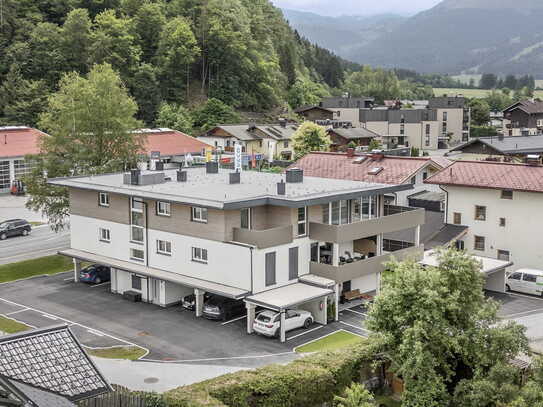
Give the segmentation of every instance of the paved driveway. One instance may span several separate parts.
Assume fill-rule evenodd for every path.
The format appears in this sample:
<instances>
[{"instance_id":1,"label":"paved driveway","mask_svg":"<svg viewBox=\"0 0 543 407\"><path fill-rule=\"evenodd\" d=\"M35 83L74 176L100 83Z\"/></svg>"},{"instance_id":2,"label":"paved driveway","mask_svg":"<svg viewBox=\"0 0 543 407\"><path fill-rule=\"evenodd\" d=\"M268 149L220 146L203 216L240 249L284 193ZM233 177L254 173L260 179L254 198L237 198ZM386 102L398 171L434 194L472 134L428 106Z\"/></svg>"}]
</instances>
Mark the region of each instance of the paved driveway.
<instances>
[{"instance_id":1,"label":"paved driveway","mask_svg":"<svg viewBox=\"0 0 543 407\"><path fill-rule=\"evenodd\" d=\"M0 285L0 313L36 327L42 327L60 323L68 323L82 342L90 347L133 344L146 348L149 352L145 359L152 360L224 364L257 366L284 359L281 355L291 355L294 347L340 329L345 329L360 334L366 333L361 326L364 317L362 308L342 312L343 321L323 326L316 324L309 329L289 332L285 343L255 335L246 335L246 322L245 318L223 323L195 317L193 312L187 311L178 306L165 309L151 304L128 302L119 295L109 293L109 283L93 286L71 282L71 273L64 273L53 276L44 276Z\"/></svg>"}]
</instances>

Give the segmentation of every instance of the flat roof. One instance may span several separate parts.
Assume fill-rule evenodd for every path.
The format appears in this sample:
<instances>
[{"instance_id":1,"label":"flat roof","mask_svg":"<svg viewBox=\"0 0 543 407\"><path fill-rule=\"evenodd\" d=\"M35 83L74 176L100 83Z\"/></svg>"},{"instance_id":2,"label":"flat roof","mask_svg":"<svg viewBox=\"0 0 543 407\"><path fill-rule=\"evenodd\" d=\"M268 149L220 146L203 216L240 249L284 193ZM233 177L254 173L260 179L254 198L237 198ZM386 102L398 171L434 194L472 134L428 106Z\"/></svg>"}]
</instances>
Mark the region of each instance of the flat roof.
<instances>
[{"instance_id":1,"label":"flat roof","mask_svg":"<svg viewBox=\"0 0 543 407\"><path fill-rule=\"evenodd\" d=\"M237 209L255 206L270 205L297 207L321 204L340 199L352 199L365 195L374 195L411 189L412 185L395 185L304 176L302 183L286 183L286 195L277 195L277 183L285 180L285 174L267 173L252 171L241 171L239 184L229 184L229 176L234 170L220 169L218 174L207 174L205 167L187 168L187 182L177 182L176 170L152 171L142 171L142 175L161 172L172 181L150 185L132 185L124 184L124 173L119 173L89 176L60 178L47 180L49 184L74 188L107 192L152 199L157 199L191 205L222 209Z\"/></svg>"},{"instance_id":2,"label":"flat roof","mask_svg":"<svg viewBox=\"0 0 543 407\"><path fill-rule=\"evenodd\" d=\"M176 273L149 267L143 265L116 259L75 249L67 249L58 252L59 254L77 259L108 266L125 271L148 277L152 277L157 279L171 282L190 287L198 288L211 293L220 295L225 297L237 299L242 298L249 294L248 290L229 286L200 279Z\"/></svg>"},{"instance_id":3,"label":"flat roof","mask_svg":"<svg viewBox=\"0 0 543 407\"><path fill-rule=\"evenodd\" d=\"M502 270L513 265L513 262L500 260L486 257L471 255L471 256L482 263L481 273L486 274L491 274L497 271ZM424 252L424 258L419 263L424 265L436 267L439 265L438 260L436 256L437 252L433 250L429 250Z\"/></svg>"},{"instance_id":4,"label":"flat roof","mask_svg":"<svg viewBox=\"0 0 543 407\"><path fill-rule=\"evenodd\" d=\"M245 301L257 305L267 308L279 311L291 308L303 303L330 295L335 292L332 290L298 282L296 283L262 292L245 298Z\"/></svg>"}]
</instances>

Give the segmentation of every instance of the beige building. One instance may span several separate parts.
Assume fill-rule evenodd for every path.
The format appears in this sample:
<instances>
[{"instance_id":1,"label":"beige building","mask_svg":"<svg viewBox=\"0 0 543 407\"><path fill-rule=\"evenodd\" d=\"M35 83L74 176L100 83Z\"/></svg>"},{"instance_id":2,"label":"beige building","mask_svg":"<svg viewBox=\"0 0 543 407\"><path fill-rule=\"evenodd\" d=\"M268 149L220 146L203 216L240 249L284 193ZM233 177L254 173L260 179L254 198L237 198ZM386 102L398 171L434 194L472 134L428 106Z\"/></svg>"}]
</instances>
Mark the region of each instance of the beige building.
<instances>
[{"instance_id":1,"label":"beige building","mask_svg":"<svg viewBox=\"0 0 543 407\"><path fill-rule=\"evenodd\" d=\"M450 146L454 146L469 140L471 115L470 109L466 104L465 98L460 96L452 97L443 96L430 99L428 105L428 109L435 109L437 112L437 120L439 123L439 140Z\"/></svg>"}]
</instances>

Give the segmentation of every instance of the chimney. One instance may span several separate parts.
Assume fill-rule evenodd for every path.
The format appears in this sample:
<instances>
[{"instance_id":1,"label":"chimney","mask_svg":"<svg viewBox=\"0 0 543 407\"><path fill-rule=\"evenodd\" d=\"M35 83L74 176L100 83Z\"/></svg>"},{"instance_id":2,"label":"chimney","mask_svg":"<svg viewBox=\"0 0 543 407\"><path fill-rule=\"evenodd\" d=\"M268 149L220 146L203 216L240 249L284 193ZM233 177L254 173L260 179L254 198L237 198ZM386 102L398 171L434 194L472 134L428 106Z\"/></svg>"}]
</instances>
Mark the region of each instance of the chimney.
<instances>
[{"instance_id":1,"label":"chimney","mask_svg":"<svg viewBox=\"0 0 543 407\"><path fill-rule=\"evenodd\" d=\"M160 161L157 161L155 164L155 170L159 171L163 171L164 169L164 162Z\"/></svg>"},{"instance_id":2,"label":"chimney","mask_svg":"<svg viewBox=\"0 0 543 407\"><path fill-rule=\"evenodd\" d=\"M298 168L292 168L286 170L286 182L289 183L302 183L303 181L303 170Z\"/></svg>"},{"instance_id":3,"label":"chimney","mask_svg":"<svg viewBox=\"0 0 543 407\"><path fill-rule=\"evenodd\" d=\"M287 122L288 121L284 118L280 118L279 121L280 126L284 128L286 128Z\"/></svg>"},{"instance_id":4,"label":"chimney","mask_svg":"<svg viewBox=\"0 0 543 407\"><path fill-rule=\"evenodd\" d=\"M237 171L233 173L229 173L229 184L240 184L240 173L241 172Z\"/></svg>"},{"instance_id":5,"label":"chimney","mask_svg":"<svg viewBox=\"0 0 543 407\"><path fill-rule=\"evenodd\" d=\"M206 162L206 173L209 174L217 174L218 172L218 162L214 161L208 161L210 162Z\"/></svg>"},{"instance_id":6,"label":"chimney","mask_svg":"<svg viewBox=\"0 0 543 407\"><path fill-rule=\"evenodd\" d=\"M353 148L347 148L347 157L351 158L355 156L354 155L355 149Z\"/></svg>"},{"instance_id":7,"label":"chimney","mask_svg":"<svg viewBox=\"0 0 543 407\"><path fill-rule=\"evenodd\" d=\"M282 179L281 182L277 183L277 194L280 195L285 195L286 193L286 185L284 181Z\"/></svg>"},{"instance_id":8,"label":"chimney","mask_svg":"<svg viewBox=\"0 0 543 407\"><path fill-rule=\"evenodd\" d=\"M139 169L132 169L130 172L130 184L133 185L139 185L139 180L141 172Z\"/></svg>"},{"instance_id":9,"label":"chimney","mask_svg":"<svg viewBox=\"0 0 543 407\"><path fill-rule=\"evenodd\" d=\"M252 131L256 129L256 123L252 122L248 124L248 129L246 130L251 131Z\"/></svg>"},{"instance_id":10,"label":"chimney","mask_svg":"<svg viewBox=\"0 0 543 407\"><path fill-rule=\"evenodd\" d=\"M374 161L381 161L383 158L384 160L384 153L380 150L373 150L371 156Z\"/></svg>"},{"instance_id":11,"label":"chimney","mask_svg":"<svg viewBox=\"0 0 543 407\"><path fill-rule=\"evenodd\" d=\"M180 182L187 182L187 171L179 170L177 172L177 181Z\"/></svg>"}]
</instances>

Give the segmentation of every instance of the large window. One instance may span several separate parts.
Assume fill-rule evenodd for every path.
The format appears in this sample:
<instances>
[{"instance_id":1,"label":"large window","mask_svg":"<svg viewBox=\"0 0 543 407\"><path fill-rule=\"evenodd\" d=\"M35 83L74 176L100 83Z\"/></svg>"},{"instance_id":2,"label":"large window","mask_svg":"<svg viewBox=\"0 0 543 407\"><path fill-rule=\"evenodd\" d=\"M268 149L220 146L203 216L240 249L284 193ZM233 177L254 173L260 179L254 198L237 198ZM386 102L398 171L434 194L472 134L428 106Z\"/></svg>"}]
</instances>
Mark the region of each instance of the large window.
<instances>
[{"instance_id":1,"label":"large window","mask_svg":"<svg viewBox=\"0 0 543 407\"><path fill-rule=\"evenodd\" d=\"M200 248L196 247L192 247L192 261L204 263L208 263L208 254L207 249Z\"/></svg>"},{"instance_id":2,"label":"large window","mask_svg":"<svg viewBox=\"0 0 543 407\"><path fill-rule=\"evenodd\" d=\"M506 250L497 250L497 258L498 260L509 261L510 259L510 252Z\"/></svg>"},{"instance_id":3,"label":"large window","mask_svg":"<svg viewBox=\"0 0 543 407\"><path fill-rule=\"evenodd\" d=\"M158 201L156 205L157 205L157 215L164 216L170 216L171 214L171 206L169 202Z\"/></svg>"},{"instance_id":4,"label":"large window","mask_svg":"<svg viewBox=\"0 0 543 407\"><path fill-rule=\"evenodd\" d=\"M109 207L110 203L109 196L109 194L105 192L100 192L99 195L99 205L105 207Z\"/></svg>"},{"instance_id":5,"label":"large window","mask_svg":"<svg viewBox=\"0 0 543 407\"><path fill-rule=\"evenodd\" d=\"M144 259L144 251L140 249L131 248L130 251L130 258L134 260L143 261Z\"/></svg>"},{"instance_id":6,"label":"large window","mask_svg":"<svg viewBox=\"0 0 543 407\"><path fill-rule=\"evenodd\" d=\"M105 242L110 242L110 230L108 229L103 228L99 228L99 240Z\"/></svg>"},{"instance_id":7,"label":"large window","mask_svg":"<svg viewBox=\"0 0 543 407\"><path fill-rule=\"evenodd\" d=\"M244 229L251 229L252 227L252 212L251 208L243 208L245 209L241 209L241 228Z\"/></svg>"},{"instance_id":8,"label":"large window","mask_svg":"<svg viewBox=\"0 0 543 407\"><path fill-rule=\"evenodd\" d=\"M431 142L431 137L430 132L431 128L430 124L426 124L425 135L425 145L426 147L430 146Z\"/></svg>"},{"instance_id":9,"label":"large window","mask_svg":"<svg viewBox=\"0 0 543 407\"><path fill-rule=\"evenodd\" d=\"M271 253L266 253L265 258L265 285L267 286L276 285L276 252L269 252Z\"/></svg>"},{"instance_id":10,"label":"large window","mask_svg":"<svg viewBox=\"0 0 543 407\"><path fill-rule=\"evenodd\" d=\"M485 250L485 237L481 236L474 236L474 250L483 251Z\"/></svg>"},{"instance_id":11,"label":"large window","mask_svg":"<svg viewBox=\"0 0 543 407\"><path fill-rule=\"evenodd\" d=\"M192 213L191 220L195 222L207 223L208 219L208 212L207 208L196 207L192 207Z\"/></svg>"},{"instance_id":12,"label":"large window","mask_svg":"<svg viewBox=\"0 0 543 407\"><path fill-rule=\"evenodd\" d=\"M30 174L35 166L35 161L31 160L26 160L22 159L20 160L14 160L14 173L15 179L21 179L26 175Z\"/></svg>"},{"instance_id":13,"label":"large window","mask_svg":"<svg viewBox=\"0 0 543 407\"><path fill-rule=\"evenodd\" d=\"M142 288L142 284L141 282L142 278L141 277L136 275L132 275L131 279L131 283L132 289L139 290L143 289Z\"/></svg>"},{"instance_id":14,"label":"large window","mask_svg":"<svg viewBox=\"0 0 543 407\"><path fill-rule=\"evenodd\" d=\"M9 161L0 161L0 190L4 189L8 189L10 186L10 168Z\"/></svg>"},{"instance_id":15,"label":"large window","mask_svg":"<svg viewBox=\"0 0 543 407\"><path fill-rule=\"evenodd\" d=\"M307 233L307 207L301 207L303 208L298 208L297 213L297 235L300 236L305 236Z\"/></svg>"},{"instance_id":16,"label":"large window","mask_svg":"<svg viewBox=\"0 0 543 407\"><path fill-rule=\"evenodd\" d=\"M475 205L475 220L484 221L486 220L486 207L477 205L476 207Z\"/></svg>"},{"instance_id":17,"label":"large window","mask_svg":"<svg viewBox=\"0 0 543 407\"><path fill-rule=\"evenodd\" d=\"M131 202L131 242L144 243L144 219L143 200L140 198L132 197Z\"/></svg>"},{"instance_id":18,"label":"large window","mask_svg":"<svg viewBox=\"0 0 543 407\"><path fill-rule=\"evenodd\" d=\"M291 247L293 248L289 248L289 280L292 280L298 278L298 266L299 252L298 247Z\"/></svg>"},{"instance_id":19,"label":"large window","mask_svg":"<svg viewBox=\"0 0 543 407\"><path fill-rule=\"evenodd\" d=\"M461 225L462 221L462 217L461 213L455 212L453 214L453 223L456 225Z\"/></svg>"},{"instance_id":20,"label":"large window","mask_svg":"<svg viewBox=\"0 0 543 407\"><path fill-rule=\"evenodd\" d=\"M160 254L167 255L171 255L172 250L171 249L171 242L162 240L157 240L157 253Z\"/></svg>"}]
</instances>

